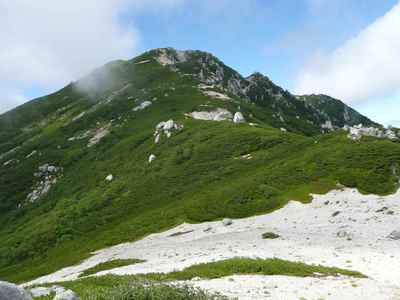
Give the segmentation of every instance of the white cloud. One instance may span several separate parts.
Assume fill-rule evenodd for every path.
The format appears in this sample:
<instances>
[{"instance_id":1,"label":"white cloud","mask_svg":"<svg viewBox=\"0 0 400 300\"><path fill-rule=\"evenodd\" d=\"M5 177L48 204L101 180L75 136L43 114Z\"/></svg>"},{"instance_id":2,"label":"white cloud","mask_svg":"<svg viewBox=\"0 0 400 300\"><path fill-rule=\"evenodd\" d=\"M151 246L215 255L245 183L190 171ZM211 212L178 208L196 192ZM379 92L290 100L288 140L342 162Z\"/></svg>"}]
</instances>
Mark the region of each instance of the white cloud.
<instances>
[{"instance_id":1,"label":"white cloud","mask_svg":"<svg viewBox=\"0 0 400 300\"><path fill-rule=\"evenodd\" d=\"M317 54L306 64L299 74L295 90L297 94L312 93L324 93L344 100L348 102L358 102L380 97L384 97L399 93L400 89L400 61L398 57L400 50L400 3L395 6L385 15L374 22L349 41L329 55Z\"/></svg>"},{"instance_id":2,"label":"white cloud","mask_svg":"<svg viewBox=\"0 0 400 300\"><path fill-rule=\"evenodd\" d=\"M140 36L138 31L133 24L123 24L120 16L128 12L133 14L142 12L149 9L154 10L168 9L180 4L183 0L70 0L0 0L0 113L20 103L23 91L32 86L44 87L44 89L59 88L70 81L78 78L96 67L114 59L127 58L131 57L137 52Z\"/></svg>"}]
</instances>

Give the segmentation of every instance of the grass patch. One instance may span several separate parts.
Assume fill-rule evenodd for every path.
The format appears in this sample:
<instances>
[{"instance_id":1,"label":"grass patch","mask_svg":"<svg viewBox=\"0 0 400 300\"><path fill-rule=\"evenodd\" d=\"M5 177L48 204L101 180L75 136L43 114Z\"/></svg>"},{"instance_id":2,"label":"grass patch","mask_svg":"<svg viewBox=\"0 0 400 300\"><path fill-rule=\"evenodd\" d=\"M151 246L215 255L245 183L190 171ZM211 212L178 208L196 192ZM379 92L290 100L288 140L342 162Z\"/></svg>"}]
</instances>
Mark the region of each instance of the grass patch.
<instances>
[{"instance_id":1,"label":"grass patch","mask_svg":"<svg viewBox=\"0 0 400 300\"><path fill-rule=\"evenodd\" d=\"M144 260L134 259L118 259L116 260L109 261L102 263L98 264L95 266L91 268L85 270L79 277L82 277L98 273L98 272L112 269L124 266L136 264L145 262Z\"/></svg>"},{"instance_id":2,"label":"grass patch","mask_svg":"<svg viewBox=\"0 0 400 300\"><path fill-rule=\"evenodd\" d=\"M151 278L165 280L188 280L197 277L212 279L235 275L280 275L300 277L311 277L318 273L318 276L337 276L338 274L356 277L365 277L361 273L354 271L337 268L326 267L318 265L310 265L299 262L294 262L278 259L260 259L238 258L231 259L215 262L195 265L180 271L164 274L147 275Z\"/></svg>"},{"instance_id":3,"label":"grass patch","mask_svg":"<svg viewBox=\"0 0 400 300\"><path fill-rule=\"evenodd\" d=\"M262 236L263 239L276 239L280 237L281 236L272 232L265 232L267 233L263 233Z\"/></svg>"},{"instance_id":4,"label":"grass patch","mask_svg":"<svg viewBox=\"0 0 400 300\"><path fill-rule=\"evenodd\" d=\"M262 259L234 258L221 261L196 265L187 268L181 271L166 273L159 273L136 275L127 275L123 276L111 275L89 277L80 279L73 281L60 283L63 287L73 290L81 296L83 300L130 299L224 299L217 295L208 295L201 291L185 287L181 288L176 288L166 285L172 281L190 280L196 277L207 279L212 279L235 275L280 275L302 277L319 276L336 276L340 274L358 278L366 277L359 272L348 270L294 262L278 259ZM164 297L162 291L167 295L171 295L172 298ZM139 298L146 294L149 298Z\"/></svg>"},{"instance_id":5,"label":"grass patch","mask_svg":"<svg viewBox=\"0 0 400 300\"><path fill-rule=\"evenodd\" d=\"M228 298L221 295L208 293L202 290L187 286L173 286L164 284L148 283L137 283L133 282L128 284L120 285L116 287L109 289L98 290L88 299L93 300L136 300L227 300Z\"/></svg>"}]
</instances>

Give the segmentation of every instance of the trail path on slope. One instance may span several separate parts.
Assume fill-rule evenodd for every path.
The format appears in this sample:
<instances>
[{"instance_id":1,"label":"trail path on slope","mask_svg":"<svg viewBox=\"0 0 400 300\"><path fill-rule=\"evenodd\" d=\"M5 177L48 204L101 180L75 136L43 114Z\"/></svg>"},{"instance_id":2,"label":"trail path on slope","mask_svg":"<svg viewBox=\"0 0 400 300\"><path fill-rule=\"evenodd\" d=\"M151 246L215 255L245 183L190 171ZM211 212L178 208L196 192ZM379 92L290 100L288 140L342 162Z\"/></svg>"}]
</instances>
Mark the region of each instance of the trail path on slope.
<instances>
[{"instance_id":1,"label":"trail path on slope","mask_svg":"<svg viewBox=\"0 0 400 300\"><path fill-rule=\"evenodd\" d=\"M270 214L235 220L231 226L224 226L221 221L198 224L184 224L162 233L151 235L137 242L122 244L98 251L90 258L79 265L66 268L49 275L36 279L28 284L71 280L76 279L83 270L109 260L135 258L147 261L143 263L122 267L97 273L96 275L114 274L118 275L174 271L183 269L192 265L236 257L267 258L275 257L288 260L356 270L368 276L368 279L338 278L297 278L281 276L236 276L220 279L195 281L194 285L244 299L262 299L269 297L276 299L320 299L319 294L324 299L400 299L400 240L393 240L387 237L393 230L400 230L400 192L390 196L362 195L353 189L334 190L325 195L314 195L313 203L307 204L291 201L284 207ZM279 234L281 238L270 240L261 238L262 233L270 231ZM172 237L173 233L185 233Z\"/></svg>"}]
</instances>

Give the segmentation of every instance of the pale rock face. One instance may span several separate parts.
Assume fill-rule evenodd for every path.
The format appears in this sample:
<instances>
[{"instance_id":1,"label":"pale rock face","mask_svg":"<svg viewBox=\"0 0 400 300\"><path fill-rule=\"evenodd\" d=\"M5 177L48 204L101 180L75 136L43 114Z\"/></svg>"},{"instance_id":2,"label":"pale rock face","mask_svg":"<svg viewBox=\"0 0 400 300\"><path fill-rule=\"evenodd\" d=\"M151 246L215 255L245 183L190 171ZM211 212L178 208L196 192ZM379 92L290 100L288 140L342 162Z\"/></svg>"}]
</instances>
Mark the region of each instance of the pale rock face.
<instances>
[{"instance_id":1,"label":"pale rock face","mask_svg":"<svg viewBox=\"0 0 400 300\"><path fill-rule=\"evenodd\" d=\"M332 122L328 120L329 121L327 121L321 125L321 128L331 131L335 130L334 129Z\"/></svg>"},{"instance_id":2,"label":"pale rock face","mask_svg":"<svg viewBox=\"0 0 400 300\"><path fill-rule=\"evenodd\" d=\"M109 182L113 181L114 177L112 174L110 174L104 179Z\"/></svg>"},{"instance_id":3,"label":"pale rock face","mask_svg":"<svg viewBox=\"0 0 400 300\"><path fill-rule=\"evenodd\" d=\"M148 162L151 163L156 159L156 156L153 154L152 153L149 157Z\"/></svg>"},{"instance_id":4,"label":"pale rock face","mask_svg":"<svg viewBox=\"0 0 400 300\"><path fill-rule=\"evenodd\" d=\"M134 112L142 110L152 105L152 102L150 101L145 101L143 102L139 105L134 108L133 107L133 111L136 111Z\"/></svg>"},{"instance_id":5,"label":"pale rock face","mask_svg":"<svg viewBox=\"0 0 400 300\"><path fill-rule=\"evenodd\" d=\"M159 49L159 55L156 59L160 64L164 66L173 65L179 62L183 62L187 60L187 56L185 51L173 50L170 52L167 51L167 49Z\"/></svg>"},{"instance_id":6,"label":"pale rock face","mask_svg":"<svg viewBox=\"0 0 400 300\"><path fill-rule=\"evenodd\" d=\"M0 281L0 300L32 300L32 298L25 290L18 286L17 285L2 281Z\"/></svg>"},{"instance_id":7,"label":"pale rock face","mask_svg":"<svg viewBox=\"0 0 400 300\"><path fill-rule=\"evenodd\" d=\"M240 112L236 112L233 118L233 122L236 123L244 123L246 121L242 113Z\"/></svg>"},{"instance_id":8,"label":"pale rock face","mask_svg":"<svg viewBox=\"0 0 400 300\"><path fill-rule=\"evenodd\" d=\"M216 110L212 111L197 111L187 114L187 116L189 116L195 119L201 120L218 121L222 121L227 120L231 121L233 118L232 113L225 109L221 108L217 108Z\"/></svg>"},{"instance_id":9,"label":"pale rock face","mask_svg":"<svg viewBox=\"0 0 400 300\"><path fill-rule=\"evenodd\" d=\"M108 124L104 126L96 130L96 131L93 137L90 139L88 144L87 147L91 147L97 144L105 137L110 133L110 129L111 125L109 124Z\"/></svg>"},{"instance_id":10,"label":"pale rock face","mask_svg":"<svg viewBox=\"0 0 400 300\"><path fill-rule=\"evenodd\" d=\"M214 98L222 100L233 100L228 96L219 92L208 90L202 90L202 92L203 94L212 98Z\"/></svg>"}]
</instances>

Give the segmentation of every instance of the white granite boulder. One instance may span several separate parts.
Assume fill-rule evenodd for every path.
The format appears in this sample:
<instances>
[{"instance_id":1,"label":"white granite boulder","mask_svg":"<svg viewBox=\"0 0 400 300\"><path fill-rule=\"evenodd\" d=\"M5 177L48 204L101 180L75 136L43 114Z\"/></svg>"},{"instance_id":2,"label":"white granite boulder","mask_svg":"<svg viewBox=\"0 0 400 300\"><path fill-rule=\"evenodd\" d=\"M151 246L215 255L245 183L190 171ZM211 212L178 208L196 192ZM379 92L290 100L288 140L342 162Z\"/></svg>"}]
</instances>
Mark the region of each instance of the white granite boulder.
<instances>
[{"instance_id":1,"label":"white granite boulder","mask_svg":"<svg viewBox=\"0 0 400 300\"><path fill-rule=\"evenodd\" d=\"M240 112L236 112L233 118L233 122L236 123L242 123L246 122L246 121L242 113Z\"/></svg>"}]
</instances>

